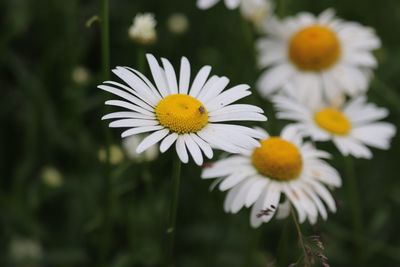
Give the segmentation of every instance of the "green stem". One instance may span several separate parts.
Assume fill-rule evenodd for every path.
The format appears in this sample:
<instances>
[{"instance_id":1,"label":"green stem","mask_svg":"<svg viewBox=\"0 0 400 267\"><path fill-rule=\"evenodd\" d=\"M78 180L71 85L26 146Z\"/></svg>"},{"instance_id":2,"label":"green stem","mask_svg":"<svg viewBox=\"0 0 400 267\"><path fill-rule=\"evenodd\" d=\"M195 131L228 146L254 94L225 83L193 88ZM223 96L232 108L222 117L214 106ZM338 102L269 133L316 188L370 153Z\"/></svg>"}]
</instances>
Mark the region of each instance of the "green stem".
<instances>
[{"instance_id":1,"label":"green stem","mask_svg":"<svg viewBox=\"0 0 400 267\"><path fill-rule=\"evenodd\" d=\"M102 237L100 247L100 265L106 267L107 265L107 259L110 248L111 234L112 223L111 218L112 200L113 202L112 193L111 171L110 160L110 153L109 149L111 144L111 135L106 125L103 129L106 141L106 158L104 166L104 180L103 189L104 203L102 231ZM108 80L110 72L109 37L109 4L108 0L100 0L101 9L100 14L101 24L101 47L102 69L103 80ZM104 110L106 114L108 110L106 106Z\"/></svg>"},{"instance_id":2,"label":"green stem","mask_svg":"<svg viewBox=\"0 0 400 267\"><path fill-rule=\"evenodd\" d=\"M180 175L181 171L181 161L176 154L173 165L172 176L171 199L169 213L168 223L166 231L166 240L167 238L166 246L166 250L167 256L166 260L167 266L174 266L173 253L175 230L177 211L178 207L179 193Z\"/></svg>"},{"instance_id":3,"label":"green stem","mask_svg":"<svg viewBox=\"0 0 400 267\"><path fill-rule=\"evenodd\" d=\"M278 258L277 259L277 266L280 267L287 267L288 265L288 257L287 253L288 253L287 247L288 243L288 236L289 232L288 225L289 220L285 220L280 238L278 245L278 249L277 254Z\"/></svg>"},{"instance_id":4,"label":"green stem","mask_svg":"<svg viewBox=\"0 0 400 267\"><path fill-rule=\"evenodd\" d=\"M295 226L298 236L300 245L302 249L304 256L304 266L306 267L311 266L310 262L303 237L300 226L297 219L296 215L292 206L290 206L290 210Z\"/></svg>"},{"instance_id":5,"label":"green stem","mask_svg":"<svg viewBox=\"0 0 400 267\"><path fill-rule=\"evenodd\" d=\"M277 12L280 18L281 18L285 17L286 13L286 0L281 0L277 1L277 11L279 12Z\"/></svg>"},{"instance_id":6,"label":"green stem","mask_svg":"<svg viewBox=\"0 0 400 267\"><path fill-rule=\"evenodd\" d=\"M109 42L109 4L108 0L100 0L101 2L101 47L102 61L102 65L103 79L108 80L109 78L110 71L110 67Z\"/></svg>"},{"instance_id":7,"label":"green stem","mask_svg":"<svg viewBox=\"0 0 400 267\"><path fill-rule=\"evenodd\" d=\"M145 72L146 64L146 60L145 56L146 52L144 47L143 46L139 46L141 47L138 47L137 60L137 65L138 71L143 73Z\"/></svg>"},{"instance_id":8,"label":"green stem","mask_svg":"<svg viewBox=\"0 0 400 267\"><path fill-rule=\"evenodd\" d=\"M354 242L356 246L356 254L355 256L356 266L362 266L362 255L363 247L362 249L363 244L362 239L363 235L362 234L363 230L362 229L362 214L361 207L359 202L359 198L357 182L355 175L353 159L349 156L345 157L344 158L345 172L347 185L348 195L348 200L351 206L351 216L353 227L353 236Z\"/></svg>"},{"instance_id":9,"label":"green stem","mask_svg":"<svg viewBox=\"0 0 400 267\"><path fill-rule=\"evenodd\" d=\"M247 224L248 242L246 253L244 260L244 265L242 266L254 266L254 255L257 250L258 250L258 246L260 241L260 231L256 231L252 228L250 228Z\"/></svg>"}]
</instances>

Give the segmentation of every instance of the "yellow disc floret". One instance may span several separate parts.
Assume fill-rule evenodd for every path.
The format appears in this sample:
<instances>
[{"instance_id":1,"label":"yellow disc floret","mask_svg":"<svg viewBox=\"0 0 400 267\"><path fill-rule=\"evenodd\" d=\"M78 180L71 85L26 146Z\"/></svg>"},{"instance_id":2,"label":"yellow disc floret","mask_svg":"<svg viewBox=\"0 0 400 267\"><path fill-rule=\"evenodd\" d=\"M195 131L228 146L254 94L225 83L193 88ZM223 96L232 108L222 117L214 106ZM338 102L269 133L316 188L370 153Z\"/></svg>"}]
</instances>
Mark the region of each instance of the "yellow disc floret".
<instances>
[{"instance_id":1,"label":"yellow disc floret","mask_svg":"<svg viewBox=\"0 0 400 267\"><path fill-rule=\"evenodd\" d=\"M305 28L296 33L292 38L289 45L289 56L291 60L299 69L309 71L318 71L327 69L336 63L339 58L341 50L340 43L335 33L327 27L316 25Z\"/></svg>"},{"instance_id":2,"label":"yellow disc floret","mask_svg":"<svg viewBox=\"0 0 400 267\"><path fill-rule=\"evenodd\" d=\"M301 173L302 167L302 158L299 149L293 144L278 137L271 137L261 142L261 147L255 149L252 155L252 163L259 173L272 179L280 181L287 181L297 179Z\"/></svg>"},{"instance_id":3,"label":"yellow disc floret","mask_svg":"<svg viewBox=\"0 0 400 267\"><path fill-rule=\"evenodd\" d=\"M197 132L203 128L208 122L208 113L202 103L192 96L180 94L174 94L166 97L159 102L155 109L156 116L161 125L167 128L171 131L179 134L192 133Z\"/></svg>"},{"instance_id":4,"label":"yellow disc floret","mask_svg":"<svg viewBox=\"0 0 400 267\"><path fill-rule=\"evenodd\" d=\"M351 123L345 114L335 108L327 107L329 108L324 108L315 113L314 118L317 125L329 132L335 134L340 135L344 135L348 134L351 128Z\"/></svg>"}]
</instances>

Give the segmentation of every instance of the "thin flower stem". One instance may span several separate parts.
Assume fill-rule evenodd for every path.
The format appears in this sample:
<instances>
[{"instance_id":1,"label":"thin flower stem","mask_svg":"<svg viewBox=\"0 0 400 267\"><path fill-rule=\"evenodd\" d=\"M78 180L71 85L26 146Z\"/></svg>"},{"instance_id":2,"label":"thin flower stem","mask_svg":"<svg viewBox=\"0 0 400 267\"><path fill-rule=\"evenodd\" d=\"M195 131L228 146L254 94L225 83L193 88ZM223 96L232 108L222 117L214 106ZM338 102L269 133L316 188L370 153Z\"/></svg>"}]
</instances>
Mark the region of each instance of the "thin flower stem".
<instances>
[{"instance_id":1,"label":"thin flower stem","mask_svg":"<svg viewBox=\"0 0 400 267\"><path fill-rule=\"evenodd\" d=\"M357 182L355 175L353 159L349 156L344 157L346 181L347 183L348 196L348 200L351 206L351 216L353 227L353 236L354 242L356 246L356 255L355 260L357 266L362 266L362 262L363 243L362 239L363 235L362 224L362 214L361 207L359 202L359 198Z\"/></svg>"},{"instance_id":2,"label":"thin flower stem","mask_svg":"<svg viewBox=\"0 0 400 267\"><path fill-rule=\"evenodd\" d=\"M288 250L287 248L288 242L289 227L288 229L289 220L285 220L280 238L278 245L277 257L277 266L280 267L287 267L288 265L287 261L288 255L287 256Z\"/></svg>"},{"instance_id":3,"label":"thin flower stem","mask_svg":"<svg viewBox=\"0 0 400 267\"><path fill-rule=\"evenodd\" d=\"M285 17L286 13L286 8L287 0L278 0L277 3L277 7L278 5L277 9L279 17L281 18Z\"/></svg>"},{"instance_id":4,"label":"thin flower stem","mask_svg":"<svg viewBox=\"0 0 400 267\"><path fill-rule=\"evenodd\" d=\"M145 53L146 55L145 47L141 46L139 46L137 52L137 64L138 70L142 73L146 72L145 71L146 65L146 60Z\"/></svg>"},{"instance_id":5,"label":"thin flower stem","mask_svg":"<svg viewBox=\"0 0 400 267\"><path fill-rule=\"evenodd\" d=\"M109 79L110 69L110 65L109 44L109 4L108 0L100 0L101 2L101 44L102 64L103 79L107 80Z\"/></svg>"},{"instance_id":6,"label":"thin flower stem","mask_svg":"<svg viewBox=\"0 0 400 267\"><path fill-rule=\"evenodd\" d=\"M103 186L104 204L102 226L102 238L100 244L100 262L101 266L107 266L107 259L110 246L111 232L111 224L112 194L111 172L110 159L110 153L109 149L111 144L111 136L106 125L103 130L106 141L106 158L104 166L104 181ZM110 72L109 55L109 4L108 0L100 0L100 4L101 48L102 70L102 80L108 80ZM107 113L107 108L105 108L105 113Z\"/></svg>"},{"instance_id":7,"label":"thin flower stem","mask_svg":"<svg viewBox=\"0 0 400 267\"><path fill-rule=\"evenodd\" d=\"M310 263L310 259L309 259L305 244L301 230L300 226L297 219L296 215L292 206L290 206L290 211L295 225L299 240L300 245L302 249L304 256L304 266L306 267L311 266Z\"/></svg>"},{"instance_id":8,"label":"thin flower stem","mask_svg":"<svg viewBox=\"0 0 400 267\"><path fill-rule=\"evenodd\" d=\"M171 198L169 213L168 224L166 230L166 262L167 266L174 266L173 252L174 248L175 229L177 212L179 199L180 174L181 172L181 161L176 154L173 164L172 175Z\"/></svg>"}]
</instances>

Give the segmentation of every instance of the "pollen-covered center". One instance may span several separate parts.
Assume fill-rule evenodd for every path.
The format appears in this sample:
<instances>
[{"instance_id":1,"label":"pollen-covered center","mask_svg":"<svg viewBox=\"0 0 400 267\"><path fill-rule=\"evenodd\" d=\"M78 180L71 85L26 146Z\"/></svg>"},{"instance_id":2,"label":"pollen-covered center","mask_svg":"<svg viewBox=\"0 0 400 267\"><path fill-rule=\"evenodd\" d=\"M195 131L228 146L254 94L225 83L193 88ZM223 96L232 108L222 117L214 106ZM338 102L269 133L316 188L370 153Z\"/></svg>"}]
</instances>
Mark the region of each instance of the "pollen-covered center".
<instances>
[{"instance_id":1,"label":"pollen-covered center","mask_svg":"<svg viewBox=\"0 0 400 267\"><path fill-rule=\"evenodd\" d=\"M327 69L336 63L340 56L341 48L340 43L335 33L327 27L317 25L313 25L305 28L296 33L292 38L289 45L289 56L292 62L300 69L308 71L318 71Z\"/></svg>"},{"instance_id":2,"label":"pollen-covered center","mask_svg":"<svg viewBox=\"0 0 400 267\"><path fill-rule=\"evenodd\" d=\"M314 118L316 123L322 128L331 133L339 135L344 135L348 134L351 128L351 123L345 114L335 108L328 107L330 108L324 108L315 113Z\"/></svg>"},{"instance_id":3,"label":"pollen-covered center","mask_svg":"<svg viewBox=\"0 0 400 267\"><path fill-rule=\"evenodd\" d=\"M272 179L280 181L287 181L297 179L301 173L302 167L302 158L299 149L293 144L278 137L271 137L261 142L261 147L255 149L252 155L252 163L259 173Z\"/></svg>"},{"instance_id":4,"label":"pollen-covered center","mask_svg":"<svg viewBox=\"0 0 400 267\"><path fill-rule=\"evenodd\" d=\"M200 101L193 97L188 95L178 94L174 94L166 97L159 102L155 109L156 117L160 123L162 125L172 131L181 134L198 132L200 130L208 123L208 113L206 109Z\"/></svg>"}]
</instances>

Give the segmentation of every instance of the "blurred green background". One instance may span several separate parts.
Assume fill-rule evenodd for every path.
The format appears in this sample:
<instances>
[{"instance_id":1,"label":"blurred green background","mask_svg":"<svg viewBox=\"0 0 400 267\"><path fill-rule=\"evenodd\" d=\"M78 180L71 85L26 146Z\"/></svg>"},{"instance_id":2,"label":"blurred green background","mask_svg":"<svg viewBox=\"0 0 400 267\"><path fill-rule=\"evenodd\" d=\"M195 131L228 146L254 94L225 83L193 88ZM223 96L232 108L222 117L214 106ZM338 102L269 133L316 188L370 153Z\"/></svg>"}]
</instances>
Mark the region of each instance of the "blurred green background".
<instances>
[{"instance_id":1,"label":"blurred green background","mask_svg":"<svg viewBox=\"0 0 400 267\"><path fill-rule=\"evenodd\" d=\"M101 117L104 113L103 101L110 96L95 87L101 82L100 35L99 23L95 22L88 28L85 24L89 18L100 13L98 1L56 0L0 0L0 230L0 266L49 267L95 267L162 266L162 243L168 203L172 152L168 153L149 163L135 163L126 156L111 167L111 185L105 182L105 164L99 160L99 151L107 144ZM111 66L124 65L137 67L139 47L128 38L127 30L137 12L153 12L157 21L158 42L145 49L159 57L168 57L176 67L182 55L188 56L195 71L205 64L213 65L213 74L229 76L232 84L247 83L253 86L260 72L256 67L253 42L257 35L237 10L230 11L221 3L207 11L197 10L194 0L143 0L139 1L111 0L110 5L110 40ZM290 220L274 220L258 229L249 228L249 210L243 210L237 215L227 215L222 210L224 194L216 190L209 193L210 181L200 180L200 170L192 162L183 166L176 246L177 266L194 267L230 267L287 266L301 255L294 226ZM332 266L400 266L400 236L397 231L400 220L399 137L394 137L390 151L375 151L373 160L354 160L363 218L363 252L357 260L351 221L352 214L347 199L343 160L336 152L332 163L343 175L344 187L333 192L338 204L338 212L314 226L302 225L304 236L319 234L326 248L325 253ZM335 8L340 17L374 27L384 44L376 54L380 64L368 93L370 101L389 108L392 113L388 119L399 128L400 102L400 34L400 0L278 0L277 7L281 16L303 11L318 13L329 7ZM177 35L169 31L166 23L170 15L177 12L185 14L190 22L187 33ZM284 123L273 120L273 111L269 103L261 100L255 91L247 100L263 107L271 120L263 125L277 135ZM113 144L121 147L120 130L111 130ZM77 66L88 70L80 80L76 78ZM336 151L333 147L325 146L329 151Z\"/></svg>"}]
</instances>

